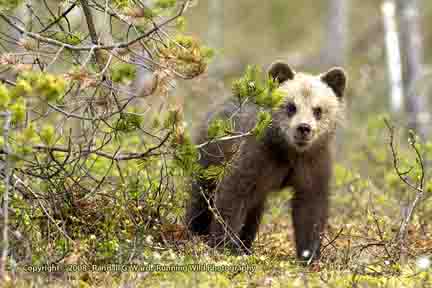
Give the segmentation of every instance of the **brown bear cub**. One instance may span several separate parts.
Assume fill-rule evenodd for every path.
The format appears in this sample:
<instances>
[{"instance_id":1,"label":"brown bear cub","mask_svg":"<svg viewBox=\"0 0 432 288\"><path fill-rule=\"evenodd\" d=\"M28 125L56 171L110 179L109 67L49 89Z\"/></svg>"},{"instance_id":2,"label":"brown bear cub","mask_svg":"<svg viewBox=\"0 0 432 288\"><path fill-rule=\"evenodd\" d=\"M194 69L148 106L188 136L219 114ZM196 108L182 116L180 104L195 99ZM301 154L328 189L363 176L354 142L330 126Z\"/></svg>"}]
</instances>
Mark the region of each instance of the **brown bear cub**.
<instances>
[{"instance_id":1,"label":"brown bear cub","mask_svg":"<svg viewBox=\"0 0 432 288\"><path fill-rule=\"evenodd\" d=\"M332 170L331 143L338 125L344 115L344 92L346 85L346 73L340 68L334 68L318 76L296 72L283 62L276 62L271 65L268 71L269 76L278 82L278 89L284 96L281 105L271 111L272 121L265 131L263 137L248 136L222 141L214 141L200 149L200 165L206 167L228 163L228 170L218 183L200 178L194 180L192 184L192 195L186 213L186 219L189 229L197 235L209 235L209 243L215 247L226 245L236 251L250 253L252 244L256 236L268 193L290 186L296 191L292 201L292 211L297 255L300 260L318 259L320 252L320 235L328 218L328 193ZM257 114L260 108L254 103L245 103L240 108L231 100L218 110L210 114L195 140L199 144L209 141L207 129L212 119L229 118L233 120L235 131L244 133L252 130L257 121Z\"/></svg>"}]
</instances>

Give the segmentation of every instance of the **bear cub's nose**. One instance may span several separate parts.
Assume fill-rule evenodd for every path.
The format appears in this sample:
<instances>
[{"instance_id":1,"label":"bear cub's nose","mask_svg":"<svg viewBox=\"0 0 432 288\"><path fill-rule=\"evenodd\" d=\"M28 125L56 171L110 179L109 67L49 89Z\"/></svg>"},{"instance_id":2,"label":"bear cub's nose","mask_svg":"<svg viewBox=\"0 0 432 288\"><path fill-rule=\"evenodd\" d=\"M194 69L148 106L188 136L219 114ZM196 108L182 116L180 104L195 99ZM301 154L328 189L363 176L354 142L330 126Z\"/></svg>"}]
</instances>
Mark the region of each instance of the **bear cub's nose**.
<instances>
[{"instance_id":1,"label":"bear cub's nose","mask_svg":"<svg viewBox=\"0 0 432 288\"><path fill-rule=\"evenodd\" d=\"M311 134L311 130L312 130L310 125L305 123L301 123L303 124L299 124L297 128L297 133L301 136L305 138L309 136Z\"/></svg>"}]
</instances>

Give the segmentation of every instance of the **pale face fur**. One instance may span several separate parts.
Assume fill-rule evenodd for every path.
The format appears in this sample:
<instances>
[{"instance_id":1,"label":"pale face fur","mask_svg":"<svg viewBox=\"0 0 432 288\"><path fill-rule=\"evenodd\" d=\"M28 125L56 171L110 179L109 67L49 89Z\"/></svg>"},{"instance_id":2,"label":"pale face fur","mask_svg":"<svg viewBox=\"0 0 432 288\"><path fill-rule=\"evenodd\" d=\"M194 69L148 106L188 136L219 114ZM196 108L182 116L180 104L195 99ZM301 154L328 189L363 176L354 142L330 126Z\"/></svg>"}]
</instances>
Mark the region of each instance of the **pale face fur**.
<instances>
[{"instance_id":1,"label":"pale face fur","mask_svg":"<svg viewBox=\"0 0 432 288\"><path fill-rule=\"evenodd\" d=\"M298 151L303 152L320 143L328 142L329 138L333 136L338 123L343 119L344 105L342 97L338 97L330 86L321 79L322 75L316 76L300 73L296 73L293 79L284 81L278 89L285 95L284 101L280 107L273 112L273 125L277 126L287 143Z\"/></svg>"}]
</instances>

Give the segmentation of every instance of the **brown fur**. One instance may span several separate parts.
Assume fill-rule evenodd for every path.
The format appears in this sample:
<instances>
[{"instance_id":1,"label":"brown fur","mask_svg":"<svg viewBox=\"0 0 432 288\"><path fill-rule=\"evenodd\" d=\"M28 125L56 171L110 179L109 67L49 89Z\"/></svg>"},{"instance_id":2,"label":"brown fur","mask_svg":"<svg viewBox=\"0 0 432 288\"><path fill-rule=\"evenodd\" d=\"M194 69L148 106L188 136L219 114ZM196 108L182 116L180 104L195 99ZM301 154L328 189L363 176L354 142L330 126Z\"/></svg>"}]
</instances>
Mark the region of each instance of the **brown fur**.
<instances>
[{"instance_id":1,"label":"brown fur","mask_svg":"<svg viewBox=\"0 0 432 288\"><path fill-rule=\"evenodd\" d=\"M285 95L283 103L272 111L272 124L266 129L264 138L258 141L256 137L250 136L233 140L215 142L205 146L201 150L200 164L204 167L229 163L228 171L219 183L198 179L194 180L191 200L186 215L186 219L191 231L201 235L209 235L212 247L227 244L232 248L248 253L255 238L264 208L265 201L270 192L279 190L287 186L294 187L295 195L292 201L292 213L296 240L297 256L302 259L319 258L320 235L327 220L328 208L328 188L331 177L331 141L338 123L343 115L343 96L346 80L343 70L336 68L318 76L296 73L283 62L276 62L269 68L269 75L280 82L279 88ZM251 103L244 105L239 109L231 100L209 116L195 140L197 144L207 142L207 126L213 118L232 118L237 132L247 132L255 126L257 114L260 108ZM215 217L209 209L206 197L221 216ZM289 113L288 105L296 105L296 114ZM318 116L317 106L321 112Z\"/></svg>"}]
</instances>

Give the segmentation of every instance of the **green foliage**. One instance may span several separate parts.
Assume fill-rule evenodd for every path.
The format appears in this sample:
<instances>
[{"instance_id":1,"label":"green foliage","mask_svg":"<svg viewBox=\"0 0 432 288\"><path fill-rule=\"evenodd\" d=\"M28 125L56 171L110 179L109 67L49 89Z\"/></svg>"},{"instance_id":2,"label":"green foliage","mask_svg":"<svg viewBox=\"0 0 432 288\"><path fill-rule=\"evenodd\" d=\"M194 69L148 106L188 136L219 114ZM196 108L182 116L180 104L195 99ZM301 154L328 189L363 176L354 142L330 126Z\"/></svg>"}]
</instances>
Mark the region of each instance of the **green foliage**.
<instances>
[{"instance_id":1,"label":"green foliage","mask_svg":"<svg viewBox=\"0 0 432 288\"><path fill-rule=\"evenodd\" d=\"M200 48L200 52L203 58L206 63L210 62L214 57L215 55L215 50L212 48L205 46L201 46Z\"/></svg>"},{"instance_id":2,"label":"green foliage","mask_svg":"<svg viewBox=\"0 0 432 288\"><path fill-rule=\"evenodd\" d=\"M23 2L21 1L23 0L0 0L0 11L5 10L14 9Z\"/></svg>"},{"instance_id":3,"label":"green foliage","mask_svg":"<svg viewBox=\"0 0 432 288\"><path fill-rule=\"evenodd\" d=\"M226 167L221 165L211 165L205 169L202 169L200 175L200 177L206 180L214 180L217 182L221 181L226 173Z\"/></svg>"},{"instance_id":4,"label":"green foliage","mask_svg":"<svg viewBox=\"0 0 432 288\"><path fill-rule=\"evenodd\" d=\"M237 98L240 103L242 103L247 99L251 100L258 105L267 108L277 108L281 103L285 95L278 89L278 83L273 80L272 78L268 78L264 76L261 70L258 66L248 66L243 76L239 79L234 81L232 85L233 94Z\"/></svg>"},{"instance_id":5,"label":"green foliage","mask_svg":"<svg viewBox=\"0 0 432 288\"><path fill-rule=\"evenodd\" d=\"M24 79L18 79L16 83L14 94L15 97L31 95L33 88L31 85L30 81L28 81Z\"/></svg>"},{"instance_id":6,"label":"green foliage","mask_svg":"<svg viewBox=\"0 0 432 288\"><path fill-rule=\"evenodd\" d=\"M26 116L26 104L24 99L22 98L21 98L16 101L16 102L11 105L10 105L9 109L12 114L12 122L16 124L17 123L24 121Z\"/></svg>"},{"instance_id":7,"label":"green foliage","mask_svg":"<svg viewBox=\"0 0 432 288\"><path fill-rule=\"evenodd\" d=\"M156 0L155 5L156 7L164 9L171 8L175 6L177 1L178 0Z\"/></svg>"},{"instance_id":8,"label":"green foliage","mask_svg":"<svg viewBox=\"0 0 432 288\"><path fill-rule=\"evenodd\" d=\"M234 96L237 97L240 103L244 102L247 98L256 99L258 95L264 93L264 87L262 87L262 79L258 78L260 73L261 73L260 69L256 66L248 66L245 72L244 76L239 79L234 81L232 85L232 88Z\"/></svg>"},{"instance_id":9,"label":"green foliage","mask_svg":"<svg viewBox=\"0 0 432 288\"><path fill-rule=\"evenodd\" d=\"M134 113L122 113L119 119L116 124L115 129L115 130L120 132L127 133L135 131L141 127L143 120L142 116L138 115Z\"/></svg>"},{"instance_id":10,"label":"green foliage","mask_svg":"<svg viewBox=\"0 0 432 288\"><path fill-rule=\"evenodd\" d=\"M43 142L47 145L51 145L54 144L55 140L55 129L52 125L48 124L47 124L43 126L40 131L40 137Z\"/></svg>"},{"instance_id":11,"label":"green foliage","mask_svg":"<svg viewBox=\"0 0 432 288\"><path fill-rule=\"evenodd\" d=\"M228 119L213 119L209 125L208 130L208 137L211 139L222 137L231 132L232 132L232 122Z\"/></svg>"},{"instance_id":12,"label":"green foliage","mask_svg":"<svg viewBox=\"0 0 432 288\"><path fill-rule=\"evenodd\" d=\"M3 109L7 107L10 101L10 95L9 91L6 87L5 85L0 84L0 108L4 108Z\"/></svg>"},{"instance_id":13,"label":"green foliage","mask_svg":"<svg viewBox=\"0 0 432 288\"><path fill-rule=\"evenodd\" d=\"M32 125L30 125L24 129L21 135L23 135L24 140L28 143L32 143L37 137L36 129L35 129L34 125L30 124Z\"/></svg>"},{"instance_id":14,"label":"green foliage","mask_svg":"<svg viewBox=\"0 0 432 288\"><path fill-rule=\"evenodd\" d=\"M268 78L264 76L261 70L258 66L248 66L243 76L233 82L232 87L234 97L238 100L240 106L247 101L252 101L261 108L257 115L257 122L255 126L250 132L259 139L263 137L266 129L271 124L272 118L271 114L268 110L277 109L283 101L285 95L281 91L277 89L279 85L272 78ZM223 132L223 126L221 121L216 121L215 125L210 125L209 130L209 135L217 134Z\"/></svg>"},{"instance_id":15,"label":"green foliage","mask_svg":"<svg viewBox=\"0 0 432 288\"><path fill-rule=\"evenodd\" d=\"M265 129L271 125L272 119L272 117L270 113L266 111L260 111L257 116L257 122L255 126L251 132L254 135L259 139L261 139L265 134Z\"/></svg>"},{"instance_id":16,"label":"green foliage","mask_svg":"<svg viewBox=\"0 0 432 288\"><path fill-rule=\"evenodd\" d=\"M79 32L63 32L57 31L53 36L53 38L64 43L71 45L77 45L81 43L83 38L84 39L85 39L85 35L83 33Z\"/></svg>"},{"instance_id":17,"label":"green foliage","mask_svg":"<svg viewBox=\"0 0 432 288\"><path fill-rule=\"evenodd\" d=\"M276 108L281 104L283 99L285 95L282 91L277 89L279 84L271 78L269 78L266 83L266 86L264 92L258 95L256 99L256 103L259 105L267 107Z\"/></svg>"},{"instance_id":18,"label":"green foliage","mask_svg":"<svg viewBox=\"0 0 432 288\"><path fill-rule=\"evenodd\" d=\"M206 70L208 64L214 55L214 50L203 45L194 37L180 34L175 36L174 40L169 43L168 47L160 46L160 57L168 63L175 64L178 66L177 72L182 74L186 77L194 77L202 73Z\"/></svg>"},{"instance_id":19,"label":"green foliage","mask_svg":"<svg viewBox=\"0 0 432 288\"><path fill-rule=\"evenodd\" d=\"M176 35L175 42L176 40L177 44L182 46L187 49L194 48L194 47L196 44L196 39L191 36L181 35Z\"/></svg>"},{"instance_id":20,"label":"green foliage","mask_svg":"<svg viewBox=\"0 0 432 288\"><path fill-rule=\"evenodd\" d=\"M114 5L116 7L120 8L124 8L128 6L132 2L128 0L111 0L111 1Z\"/></svg>"},{"instance_id":21,"label":"green foliage","mask_svg":"<svg viewBox=\"0 0 432 288\"><path fill-rule=\"evenodd\" d=\"M189 136L184 136L181 143L175 142L172 143L172 146L175 150L175 164L182 169L185 175L190 175L199 169L199 166L197 162L198 156L198 152L195 146L191 140Z\"/></svg>"},{"instance_id":22,"label":"green foliage","mask_svg":"<svg viewBox=\"0 0 432 288\"><path fill-rule=\"evenodd\" d=\"M111 66L112 80L117 83L126 83L135 79L136 73L136 66L131 64L125 63L118 63L115 65Z\"/></svg>"},{"instance_id":23,"label":"green foliage","mask_svg":"<svg viewBox=\"0 0 432 288\"><path fill-rule=\"evenodd\" d=\"M176 26L177 30L183 32L186 28L186 21L185 17L180 17L176 19ZM210 56L209 58L211 58Z\"/></svg>"},{"instance_id":24,"label":"green foliage","mask_svg":"<svg viewBox=\"0 0 432 288\"><path fill-rule=\"evenodd\" d=\"M12 91L13 96L16 97L37 96L42 98L50 102L55 101L61 97L64 93L66 88L66 81L62 76L39 72L25 72L20 75L17 82L17 86Z\"/></svg>"},{"instance_id":25,"label":"green foliage","mask_svg":"<svg viewBox=\"0 0 432 288\"><path fill-rule=\"evenodd\" d=\"M17 91L19 91L20 87L16 87L11 89L6 88L6 86L0 84L0 111L10 110L12 117L11 119L13 124L17 124L25 120L26 114L26 105L25 100L21 97L17 97Z\"/></svg>"},{"instance_id":26,"label":"green foliage","mask_svg":"<svg viewBox=\"0 0 432 288\"><path fill-rule=\"evenodd\" d=\"M143 17L146 19L151 19L157 16L158 14L158 13L154 11L154 10L147 7L146 6L143 10Z\"/></svg>"},{"instance_id":27,"label":"green foliage","mask_svg":"<svg viewBox=\"0 0 432 288\"><path fill-rule=\"evenodd\" d=\"M164 121L164 125L163 126L168 129L172 127L178 126L180 124L182 116L181 115L180 111L177 109L172 109L168 112L167 116Z\"/></svg>"}]
</instances>

